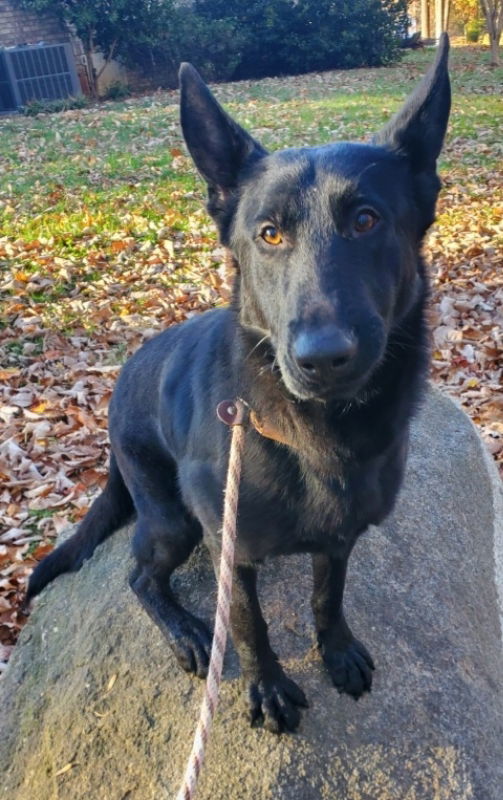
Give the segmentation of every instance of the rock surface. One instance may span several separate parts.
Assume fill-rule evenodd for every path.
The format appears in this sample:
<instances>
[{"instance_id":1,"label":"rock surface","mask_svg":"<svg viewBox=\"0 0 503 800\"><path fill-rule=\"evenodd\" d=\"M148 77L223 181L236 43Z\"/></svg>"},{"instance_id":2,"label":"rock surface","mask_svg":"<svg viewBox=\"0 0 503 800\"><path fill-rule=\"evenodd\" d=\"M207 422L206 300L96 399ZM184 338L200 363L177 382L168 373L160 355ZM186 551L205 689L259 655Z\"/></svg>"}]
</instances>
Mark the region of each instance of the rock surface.
<instances>
[{"instance_id":1,"label":"rock surface","mask_svg":"<svg viewBox=\"0 0 503 800\"><path fill-rule=\"evenodd\" d=\"M496 528L495 509L502 500L499 480L470 421L450 400L432 392L414 426L406 483L392 518L360 540L352 558L346 601L347 616L356 634L369 646L377 664L372 695L357 703L333 690L316 652L309 604L310 572L308 558L301 556L268 563L262 570L261 594L273 644L289 674L304 687L310 701L298 734L278 737L246 725L235 654L228 653L219 709L198 791L198 800L315 800L500 800L503 796L503 670L498 583L501 578L503 541ZM43 594L20 640L0 689L3 727L0 743L1 796L13 800L146 800L175 797L191 744L202 691L201 683L180 671L159 632L138 605L127 585L130 529L125 529L103 545L78 574L61 577ZM215 589L210 563L201 549L176 576L177 589L208 622L212 619Z\"/></svg>"}]
</instances>

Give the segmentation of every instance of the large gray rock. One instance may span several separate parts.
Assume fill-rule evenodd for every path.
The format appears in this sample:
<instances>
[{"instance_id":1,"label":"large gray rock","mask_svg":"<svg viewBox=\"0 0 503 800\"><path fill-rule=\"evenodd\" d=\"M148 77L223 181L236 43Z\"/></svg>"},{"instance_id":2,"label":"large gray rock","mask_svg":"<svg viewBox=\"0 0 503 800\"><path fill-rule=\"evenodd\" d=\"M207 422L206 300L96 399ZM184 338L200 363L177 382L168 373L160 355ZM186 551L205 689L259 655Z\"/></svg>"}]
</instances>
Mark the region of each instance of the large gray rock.
<instances>
[{"instance_id":1,"label":"large gray rock","mask_svg":"<svg viewBox=\"0 0 503 800\"><path fill-rule=\"evenodd\" d=\"M496 504L501 502L501 487L472 424L450 400L432 392L414 426L407 479L394 515L379 529L374 529L356 546L348 582L347 611L355 631L372 650L377 665L373 694L357 703L336 693L322 667L315 648L309 605L310 571L307 557L298 557L271 562L263 569L262 598L274 645L289 673L305 688L311 704L296 735L277 737L246 725L235 654L228 654L220 705L198 793L199 800L289 800L323 798L351 800L500 800L503 796L503 727L502 658L497 572L501 565L501 530L496 533ZM3 719L0 764L3 774L3 796L12 800L148 800L175 796L190 747L202 691L201 683L181 672L157 629L140 608L127 585L131 530L125 529L105 544L78 574L62 577L43 594L14 654L1 688ZM177 576L177 588L208 622L212 619L215 590L212 568L201 550Z\"/></svg>"}]
</instances>

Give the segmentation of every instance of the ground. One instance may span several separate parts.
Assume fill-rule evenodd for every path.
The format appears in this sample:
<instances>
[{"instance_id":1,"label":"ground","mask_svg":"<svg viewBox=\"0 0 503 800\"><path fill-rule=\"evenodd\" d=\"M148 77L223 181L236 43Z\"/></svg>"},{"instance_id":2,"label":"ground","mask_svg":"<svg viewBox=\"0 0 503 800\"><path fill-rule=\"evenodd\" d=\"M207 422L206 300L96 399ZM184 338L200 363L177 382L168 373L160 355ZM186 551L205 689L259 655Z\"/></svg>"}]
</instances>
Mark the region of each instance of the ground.
<instances>
[{"instance_id":1,"label":"ground","mask_svg":"<svg viewBox=\"0 0 503 800\"><path fill-rule=\"evenodd\" d=\"M20 606L28 575L37 560L51 550L56 534L85 514L91 499L107 477L107 405L118 370L128 355L152 334L201 310L228 302L231 276L226 272L211 222L203 210L204 189L181 143L176 92L158 94L56 115L0 118L0 381L0 417L4 431L0 448L0 570L0 661L6 659L24 621ZM502 71L489 68L488 49L459 47L452 51L453 107L447 142L439 165L444 185L438 209L438 220L427 240L425 254L432 267L433 379L460 402L474 420L496 461L503 462L502 331L503 281L503 224L501 116ZM381 126L415 84L434 57L432 49L407 53L401 63L390 68L351 70L216 86L216 95L245 126L270 149L366 137Z\"/></svg>"}]
</instances>

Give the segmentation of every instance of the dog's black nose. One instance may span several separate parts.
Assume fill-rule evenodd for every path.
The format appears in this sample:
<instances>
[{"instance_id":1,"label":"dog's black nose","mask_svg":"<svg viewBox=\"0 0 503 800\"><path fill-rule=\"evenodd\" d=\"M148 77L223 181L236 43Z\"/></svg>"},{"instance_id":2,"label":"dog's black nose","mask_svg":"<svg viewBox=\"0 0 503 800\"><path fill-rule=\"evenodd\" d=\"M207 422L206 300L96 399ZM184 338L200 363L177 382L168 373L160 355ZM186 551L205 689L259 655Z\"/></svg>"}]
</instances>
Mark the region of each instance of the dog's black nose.
<instances>
[{"instance_id":1,"label":"dog's black nose","mask_svg":"<svg viewBox=\"0 0 503 800\"><path fill-rule=\"evenodd\" d=\"M331 379L344 367L348 364L356 353L357 347L356 339L350 333L333 326L327 326L315 330L305 331L298 334L293 343L293 356L298 366L306 378L326 381Z\"/></svg>"}]
</instances>

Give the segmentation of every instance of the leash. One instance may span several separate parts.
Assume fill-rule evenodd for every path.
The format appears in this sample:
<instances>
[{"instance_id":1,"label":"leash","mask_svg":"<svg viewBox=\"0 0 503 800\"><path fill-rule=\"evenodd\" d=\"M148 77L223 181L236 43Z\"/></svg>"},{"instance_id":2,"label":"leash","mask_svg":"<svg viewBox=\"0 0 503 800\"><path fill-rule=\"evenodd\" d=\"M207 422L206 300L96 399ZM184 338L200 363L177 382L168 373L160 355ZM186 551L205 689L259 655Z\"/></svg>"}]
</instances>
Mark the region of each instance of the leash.
<instances>
[{"instance_id":1,"label":"leash","mask_svg":"<svg viewBox=\"0 0 503 800\"><path fill-rule=\"evenodd\" d=\"M236 537L238 497L242 456L244 447L247 410L244 403L240 399L233 401L224 401L217 406L217 415L220 420L232 428L232 433L225 491L221 551L219 570L217 604L216 608L215 625L205 690L191 752L187 764L183 782L175 800L191 800L195 795L197 783L204 759L205 750L217 705L229 624L235 541Z\"/></svg>"}]
</instances>

